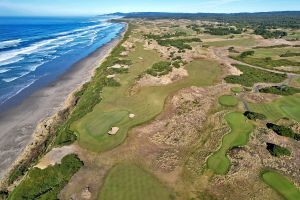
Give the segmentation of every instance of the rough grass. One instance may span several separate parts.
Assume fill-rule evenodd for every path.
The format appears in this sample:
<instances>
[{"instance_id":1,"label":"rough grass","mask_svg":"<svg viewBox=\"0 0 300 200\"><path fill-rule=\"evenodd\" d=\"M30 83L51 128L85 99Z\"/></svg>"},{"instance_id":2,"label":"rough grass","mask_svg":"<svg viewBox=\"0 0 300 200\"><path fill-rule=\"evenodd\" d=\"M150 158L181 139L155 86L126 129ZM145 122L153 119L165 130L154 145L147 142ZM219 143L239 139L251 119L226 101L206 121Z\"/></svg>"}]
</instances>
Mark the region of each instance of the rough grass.
<instances>
[{"instance_id":1,"label":"rough grass","mask_svg":"<svg viewBox=\"0 0 300 200\"><path fill-rule=\"evenodd\" d=\"M282 82L287 78L287 74L278 74L261 70L259 69L252 68L245 65L241 65L237 64L234 66L236 67L241 71L244 73L238 76L236 75L232 75L225 77L225 81L229 83L238 84L249 87L253 86L256 83L278 83Z\"/></svg>"},{"instance_id":2,"label":"rough grass","mask_svg":"<svg viewBox=\"0 0 300 200\"><path fill-rule=\"evenodd\" d=\"M276 172L272 171L266 171L262 173L262 178L265 183L275 190L285 198L285 199L290 200L299 200L300 198L300 192L298 188L286 177Z\"/></svg>"},{"instance_id":3,"label":"rough grass","mask_svg":"<svg viewBox=\"0 0 300 200\"><path fill-rule=\"evenodd\" d=\"M68 182L73 175L78 171L83 164L76 155L68 155L62 159L61 164L57 164L53 166L50 166L43 170L36 168L31 169L28 173L25 178L13 191L9 196L8 199L12 200L27 199L42 199L53 200L57 199L57 195L61 190Z\"/></svg>"},{"instance_id":4,"label":"rough grass","mask_svg":"<svg viewBox=\"0 0 300 200\"><path fill-rule=\"evenodd\" d=\"M140 199L147 200L167 200L171 199L170 193L166 187L153 175L135 165L131 164L118 164L110 170L109 174L106 178L103 186L100 192L98 199L105 200L142 200Z\"/></svg>"},{"instance_id":5,"label":"rough grass","mask_svg":"<svg viewBox=\"0 0 300 200\"><path fill-rule=\"evenodd\" d=\"M219 103L224 106L233 107L237 105L238 103L238 101L236 97L229 95L224 95L220 97L219 98Z\"/></svg>"},{"instance_id":6,"label":"rough grass","mask_svg":"<svg viewBox=\"0 0 300 200\"><path fill-rule=\"evenodd\" d=\"M229 158L227 157L227 153L230 149L247 144L250 133L253 131L253 125L247 121L246 117L241 113L237 112L233 112L226 115L225 114L225 119L229 125L231 129L231 131L223 137L222 142L222 143L219 149L208 158L207 163L207 167L212 170L214 171L214 173L223 175L227 173L229 169L231 164Z\"/></svg>"},{"instance_id":7,"label":"rough grass","mask_svg":"<svg viewBox=\"0 0 300 200\"><path fill-rule=\"evenodd\" d=\"M121 85L120 87L110 88L104 88L102 94L102 101L94 107L93 111L86 115L84 117L72 124L71 129L77 133L79 145L92 151L100 152L111 149L122 143L125 139L130 128L148 121L152 119L162 111L165 99L171 93L183 88L191 86L205 86L212 85L216 81L219 76L221 71L219 65L215 62L203 60L190 63L186 68L189 72L189 76L172 84L156 87L145 87L133 94L129 95L129 92L137 77L150 67L161 59L158 53L154 51L144 50L141 44L136 44L136 50L129 55L129 59L132 60L133 64L130 68L128 74L119 74L117 77ZM106 134L109 126L119 127L120 128L117 134L113 136ZM120 113L134 113L136 118L132 119L124 114ZM139 57L143 57L144 59L140 61Z\"/></svg>"},{"instance_id":8,"label":"rough grass","mask_svg":"<svg viewBox=\"0 0 300 200\"><path fill-rule=\"evenodd\" d=\"M273 122L275 122L280 119L285 117L288 118L293 119L299 122L300 122L300 96L298 95L295 95L291 96L285 96L277 99L270 103L263 103L257 104L253 103L249 103L250 108L252 111L264 114L267 118Z\"/></svg>"}]
</instances>

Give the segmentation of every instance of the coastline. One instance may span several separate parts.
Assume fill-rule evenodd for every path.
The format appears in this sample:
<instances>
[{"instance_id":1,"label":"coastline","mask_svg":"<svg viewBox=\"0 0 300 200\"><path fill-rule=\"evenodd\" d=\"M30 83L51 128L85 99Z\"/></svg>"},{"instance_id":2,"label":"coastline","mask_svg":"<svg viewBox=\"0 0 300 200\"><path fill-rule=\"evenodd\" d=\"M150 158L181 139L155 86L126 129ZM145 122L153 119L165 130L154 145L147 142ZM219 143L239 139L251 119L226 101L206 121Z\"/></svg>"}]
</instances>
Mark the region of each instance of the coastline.
<instances>
[{"instance_id":1,"label":"coastline","mask_svg":"<svg viewBox=\"0 0 300 200\"><path fill-rule=\"evenodd\" d=\"M88 56L75 64L63 75L56 81L49 85L35 92L31 95L19 105L5 112L0 114L0 126L1 130L0 135L2 139L0 142L0 179L5 179L9 171L21 161L38 142L37 141L36 134L43 135L45 131L41 130L41 128L47 128L52 125L55 118L60 117L64 117L60 114L69 110L75 102L73 94L81 88L84 83L89 81L93 75L95 70L103 61L106 57L110 55L111 50L118 44L126 30L125 28L117 37L105 45L99 48Z\"/></svg>"}]
</instances>

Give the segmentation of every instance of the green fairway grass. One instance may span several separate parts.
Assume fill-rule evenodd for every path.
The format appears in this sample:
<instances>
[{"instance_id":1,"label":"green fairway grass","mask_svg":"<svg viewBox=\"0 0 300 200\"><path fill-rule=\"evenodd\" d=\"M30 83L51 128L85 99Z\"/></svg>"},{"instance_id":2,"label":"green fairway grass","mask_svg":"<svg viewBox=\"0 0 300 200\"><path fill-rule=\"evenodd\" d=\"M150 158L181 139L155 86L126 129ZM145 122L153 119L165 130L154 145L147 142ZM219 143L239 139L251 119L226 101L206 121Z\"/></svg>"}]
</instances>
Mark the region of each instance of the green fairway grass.
<instances>
[{"instance_id":1,"label":"green fairway grass","mask_svg":"<svg viewBox=\"0 0 300 200\"><path fill-rule=\"evenodd\" d=\"M186 66L189 76L181 80L169 85L153 87L144 87L134 94L130 94L130 89L135 82L137 77L152 66L156 62L162 61L159 55L156 51L145 50L141 44L136 44L136 50L129 55L129 58L133 63L127 74L118 74L116 78L121 85L120 87L105 87L101 93L102 101L94 107L93 111L89 113L82 118L71 125L72 130L77 134L79 145L92 151L98 152L108 150L122 143L126 137L128 130L132 127L143 123L152 119L162 111L165 99L170 94L182 88L193 86L206 86L211 85L216 81L220 74L221 70L219 66L216 62L204 60L194 61ZM110 127L118 127L120 128L116 135L108 135L107 132ZM131 119L127 116L131 113L135 114L135 118ZM143 57L142 61L139 57Z\"/></svg>"},{"instance_id":2,"label":"green fairway grass","mask_svg":"<svg viewBox=\"0 0 300 200\"><path fill-rule=\"evenodd\" d=\"M238 101L236 97L229 95L224 95L220 97L219 98L219 103L224 106L233 107L237 105L238 103Z\"/></svg>"},{"instance_id":3,"label":"green fairway grass","mask_svg":"<svg viewBox=\"0 0 300 200\"><path fill-rule=\"evenodd\" d=\"M217 174L219 174L223 175L227 173L230 167L230 161L228 157L227 158L227 153L231 148L241 146L247 144L250 133L253 131L253 125L247 121L246 117L241 113L237 112L233 112L226 115L225 114L225 119L229 125L231 129L231 131L223 137L222 142L222 143L219 149L208 158L207 163L208 168L212 170Z\"/></svg>"},{"instance_id":4,"label":"green fairway grass","mask_svg":"<svg viewBox=\"0 0 300 200\"><path fill-rule=\"evenodd\" d=\"M300 95L296 94L297 95L287 96L281 97L270 103L263 103L257 104L253 103L249 103L249 106L252 111L264 114L270 120L274 122L284 117L285 117L296 120L296 121L300 122Z\"/></svg>"},{"instance_id":5,"label":"green fairway grass","mask_svg":"<svg viewBox=\"0 0 300 200\"><path fill-rule=\"evenodd\" d=\"M256 42L253 38L244 38L240 39L226 40L222 41L208 42L204 43L204 45L214 46L218 47L231 46L243 46L247 47L249 46L253 46L257 43Z\"/></svg>"},{"instance_id":6,"label":"green fairway grass","mask_svg":"<svg viewBox=\"0 0 300 200\"><path fill-rule=\"evenodd\" d=\"M234 93L238 93L242 92L243 89L240 87L235 87L231 88L231 91Z\"/></svg>"},{"instance_id":7,"label":"green fairway grass","mask_svg":"<svg viewBox=\"0 0 300 200\"><path fill-rule=\"evenodd\" d=\"M161 183L157 179L154 175L151 174L135 165L131 164L119 164L112 168L105 180L104 184L102 187L98 197L99 200L145 200L170 200L170 193L166 187Z\"/></svg>"},{"instance_id":8,"label":"green fairway grass","mask_svg":"<svg viewBox=\"0 0 300 200\"><path fill-rule=\"evenodd\" d=\"M262 173L262 177L263 181L275 190L285 198L285 199L290 200L299 200L300 198L300 190L286 177L276 172L270 171L266 171Z\"/></svg>"}]
</instances>

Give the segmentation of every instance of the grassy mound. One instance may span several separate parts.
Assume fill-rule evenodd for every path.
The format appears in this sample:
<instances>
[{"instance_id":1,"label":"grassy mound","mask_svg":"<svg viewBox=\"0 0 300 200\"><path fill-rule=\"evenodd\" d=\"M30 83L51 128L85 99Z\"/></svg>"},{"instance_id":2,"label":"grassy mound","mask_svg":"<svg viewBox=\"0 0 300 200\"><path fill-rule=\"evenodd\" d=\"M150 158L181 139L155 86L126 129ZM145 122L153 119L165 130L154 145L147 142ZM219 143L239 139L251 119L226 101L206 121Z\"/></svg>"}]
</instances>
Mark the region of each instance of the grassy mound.
<instances>
[{"instance_id":1,"label":"grassy mound","mask_svg":"<svg viewBox=\"0 0 300 200\"><path fill-rule=\"evenodd\" d=\"M263 181L275 190L285 198L285 199L290 200L299 200L300 198L300 192L298 188L286 177L278 173L271 171L266 171L262 173L262 177Z\"/></svg>"},{"instance_id":2,"label":"grassy mound","mask_svg":"<svg viewBox=\"0 0 300 200\"><path fill-rule=\"evenodd\" d=\"M228 151L234 147L242 146L246 144L247 144L250 133L253 131L253 125L248 122L247 121L246 117L241 113L237 112L233 112L226 115L225 114L225 119L229 125L231 129L231 131L223 137L221 146L220 147L215 153L208 158L207 163L207 167L212 170L217 174L226 174L228 171L230 167L230 161L226 154L227 154Z\"/></svg>"},{"instance_id":3,"label":"grassy mound","mask_svg":"<svg viewBox=\"0 0 300 200\"><path fill-rule=\"evenodd\" d=\"M238 99L237 101L236 97L229 95L224 95L220 97L219 98L219 103L224 106L231 107L233 107L237 105L238 103Z\"/></svg>"},{"instance_id":4,"label":"grassy mound","mask_svg":"<svg viewBox=\"0 0 300 200\"><path fill-rule=\"evenodd\" d=\"M244 73L238 76L234 75L232 75L225 77L225 81L229 83L238 84L249 87L253 86L256 83L263 83L261 82L268 83L279 83L283 81L287 78L287 74L278 74L261 70L249 67L245 65L240 65L238 64L234 66Z\"/></svg>"},{"instance_id":5,"label":"grassy mound","mask_svg":"<svg viewBox=\"0 0 300 200\"><path fill-rule=\"evenodd\" d=\"M166 187L163 184L159 182L159 180L151 174L140 168L135 165L129 164L120 164L112 168L105 180L104 184L101 190L99 195L99 199L104 200L141 200L139 199L148 200L166 200L170 199L170 193Z\"/></svg>"},{"instance_id":6,"label":"grassy mound","mask_svg":"<svg viewBox=\"0 0 300 200\"><path fill-rule=\"evenodd\" d=\"M63 187L67 184L70 179L80 168L83 164L76 155L68 155L63 158L61 164L57 164L53 166L50 166L43 170L36 168L34 168L28 172L28 174L25 178L13 191L10 195L8 199L12 200L23 199L57 199L57 196Z\"/></svg>"}]
</instances>

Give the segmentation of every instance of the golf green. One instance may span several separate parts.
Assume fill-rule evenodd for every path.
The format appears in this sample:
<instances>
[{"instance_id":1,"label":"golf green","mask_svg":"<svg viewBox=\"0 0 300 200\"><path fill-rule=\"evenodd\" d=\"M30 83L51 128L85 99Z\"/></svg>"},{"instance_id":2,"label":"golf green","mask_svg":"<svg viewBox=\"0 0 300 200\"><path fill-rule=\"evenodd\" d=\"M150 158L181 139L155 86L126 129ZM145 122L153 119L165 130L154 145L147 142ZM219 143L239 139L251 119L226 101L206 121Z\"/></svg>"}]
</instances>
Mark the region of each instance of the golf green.
<instances>
[{"instance_id":1,"label":"golf green","mask_svg":"<svg viewBox=\"0 0 300 200\"><path fill-rule=\"evenodd\" d=\"M285 198L285 199L290 200L299 200L300 198L300 190L286 177L276 172L272 171L267 171L263 173L262 176L263 181L275 190Z\"/></svg>"},{"instance_id":2,"label":"golf green","mask_svg":"<svg viewBox=\"0 0 300 200\"><path fill-rule=\"evenodd\" d=\"M207 161L207 165L209 169L213 170L216 174L220 174L222 175L227 173L229 169L231 164L229 159L227 156L227 152L234 147L242 146L246 144L247 144L249 136L253 130L253 126L242 113L237 112L233 112L225 115L225 119L229 125L231 129L231 131L223 137L222 142L220 148L209 157Z\"/></svg>"}]
</instances>

